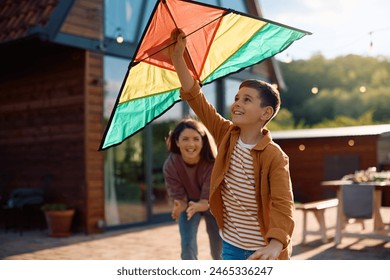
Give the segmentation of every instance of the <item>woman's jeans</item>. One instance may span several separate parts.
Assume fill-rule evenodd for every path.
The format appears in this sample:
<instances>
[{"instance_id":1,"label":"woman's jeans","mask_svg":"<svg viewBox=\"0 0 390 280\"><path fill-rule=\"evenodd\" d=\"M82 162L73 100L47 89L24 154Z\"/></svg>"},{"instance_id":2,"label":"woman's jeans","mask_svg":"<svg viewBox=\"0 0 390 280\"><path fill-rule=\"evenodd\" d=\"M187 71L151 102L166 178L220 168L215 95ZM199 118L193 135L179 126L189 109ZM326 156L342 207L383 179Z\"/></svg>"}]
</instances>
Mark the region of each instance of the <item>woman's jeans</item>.
<instances>
[{"instance_id":1,"label":"woman's jeans","mask_svg":"<svg viewBox=\"0 0 390 280\"><path fill-rule=\"evenodd\" d=\"M181 238L181 260L196 260L198 255L197 238L197 234L200 221L203 215L206 223L206 228L209 238L211 253L212 258L217 260L221 259L221 255L222 241L219 235L219 230L215 219L212 215L209 210L205 212L196 212L188 222L187 218L187 214L184 210L179 216L178 222Z\"/></svg>"},{"instance_id":2,"label":"woman's jeans","mask_svg":"<svg viewBox=\"0 0 390 280\"><path fill-rule=\"evenodd\" d=\"M225 260L245 260L249 258L255 251L247 250L239 248L225 241L223 241L222 254L222 259Z\"/></svg>"}]
</instances>

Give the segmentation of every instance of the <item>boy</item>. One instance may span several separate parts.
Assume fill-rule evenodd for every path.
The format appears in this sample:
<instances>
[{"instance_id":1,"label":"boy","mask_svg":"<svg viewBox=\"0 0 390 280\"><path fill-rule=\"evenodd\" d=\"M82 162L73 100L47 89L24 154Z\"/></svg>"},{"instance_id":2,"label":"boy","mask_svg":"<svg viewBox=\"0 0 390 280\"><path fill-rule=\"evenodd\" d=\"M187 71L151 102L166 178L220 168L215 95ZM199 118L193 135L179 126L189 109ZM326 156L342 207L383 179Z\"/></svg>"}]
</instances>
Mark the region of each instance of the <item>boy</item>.
<instances>
[{"instance_id":1,"label":"boy","mask_svg":"<svg viewBox=\"0 0 390 280\"><path fill-rule=\"evenodd\" d=\"M180 32L177 36L173 34L177 42L168 49L170 58L177 72L182 86L181 91L181 98L187 102L215 138L218 148L218 153L211 177L210 186L210 208L217 221L223 241L222 259L270 259L290 259L292 250L291 239L294 226L293 213L294 206L289 167L288 157L272 140L271 136L265 126L276 114L280 107L280 99L278 91L265 82L249 80L242 83L231 107L232 121L227 120L218 114L215 109L205 98L198 84L191 75L184 58L186 42L184 33Z\"/></svg>"}]
</instances>

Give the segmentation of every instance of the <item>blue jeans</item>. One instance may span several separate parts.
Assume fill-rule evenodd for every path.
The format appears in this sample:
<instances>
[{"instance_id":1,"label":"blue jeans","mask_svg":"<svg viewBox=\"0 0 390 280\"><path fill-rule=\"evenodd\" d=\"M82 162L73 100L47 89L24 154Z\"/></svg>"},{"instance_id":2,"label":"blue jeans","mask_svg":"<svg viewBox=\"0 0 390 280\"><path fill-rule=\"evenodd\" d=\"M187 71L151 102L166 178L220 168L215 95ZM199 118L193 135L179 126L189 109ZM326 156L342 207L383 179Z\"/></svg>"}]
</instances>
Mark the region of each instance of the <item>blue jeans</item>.
<instances>
[{"instance_id":1,"label":"blue jeans","mask_svg":"<svg viewBox=\"0 0 390 280\"><path fill-rule=\"evenodd\" d=\"M205 212L198 212L194 214L192 218L188 222L186 212L184 211L180 214L178 219L179 229L181 237L181 260L197 260L198 251L197 242L197 234L200 221L203 215L206 223L206 228L209 238L211 253L212 258L217 260L221 259L222 240L219 235L219 230L215 219L212 215L209 210Z\"/></svg>"},{"instance_id":2,"label":"blue jeans","mask_svg":"<svg viewBox=\"0 0 390 280\"><path fill-rule=\"evenodd\" d=\"M242 249L235 246L223 240L222 255L222 259L225 260L244 260L249 259L247 258L255 252L256 251Z\"/></svg>"}]
</instances>

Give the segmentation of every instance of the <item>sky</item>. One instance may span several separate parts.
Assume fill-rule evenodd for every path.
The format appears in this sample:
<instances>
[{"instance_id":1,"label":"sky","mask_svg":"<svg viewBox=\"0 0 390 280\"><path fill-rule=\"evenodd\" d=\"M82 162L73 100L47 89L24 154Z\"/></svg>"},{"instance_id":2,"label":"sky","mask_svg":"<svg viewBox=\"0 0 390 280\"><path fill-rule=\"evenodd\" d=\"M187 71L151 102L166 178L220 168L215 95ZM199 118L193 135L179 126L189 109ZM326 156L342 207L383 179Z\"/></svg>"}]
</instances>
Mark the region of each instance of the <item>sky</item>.
<instances>
[{"instance_id":1,"label":"sky","mask_svg":"<svg viewBox=\"0 0 390 280\"><path fill-rule=\"evenodd\" d=\"M282 53L276 56L280 60L284 61L300 59L307 59L316 54L320 53L327 58L333 58L350 54L355 54L365 56L384 56L390 59L390 0L372 0L368 1L360 0L258 0L262 11L264 18L279 22L290 26L308 31L313 35L306 36L295 42L287 49Z\"/></svg>"}]
</instances>

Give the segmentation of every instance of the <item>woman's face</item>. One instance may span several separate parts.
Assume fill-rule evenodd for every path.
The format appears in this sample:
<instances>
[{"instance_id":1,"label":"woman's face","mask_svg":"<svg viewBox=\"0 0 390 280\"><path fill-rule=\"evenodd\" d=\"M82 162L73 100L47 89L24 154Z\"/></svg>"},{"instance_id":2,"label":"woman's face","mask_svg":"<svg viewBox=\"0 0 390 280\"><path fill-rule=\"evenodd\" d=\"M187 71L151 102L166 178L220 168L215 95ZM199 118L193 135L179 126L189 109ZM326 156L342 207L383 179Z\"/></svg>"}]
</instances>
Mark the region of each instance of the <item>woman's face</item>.
<instances>
[{"instance_id":1,"label":"woman's face","mask_svg":"<svg viewBox=\"0 0 390 280\"><path fill-rule=\"evenodd\" d=\"M200 153L202 149L203 145L202 138L200 134L195 130L190 128L185 128L181 133L176 143L180 150L181 154L182 157L185 162L189 164L195 164L199 162L200 158Z\"/></svg>"}]
</instances>

